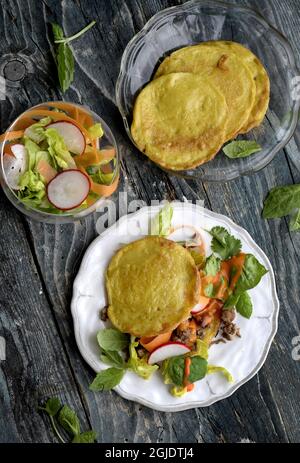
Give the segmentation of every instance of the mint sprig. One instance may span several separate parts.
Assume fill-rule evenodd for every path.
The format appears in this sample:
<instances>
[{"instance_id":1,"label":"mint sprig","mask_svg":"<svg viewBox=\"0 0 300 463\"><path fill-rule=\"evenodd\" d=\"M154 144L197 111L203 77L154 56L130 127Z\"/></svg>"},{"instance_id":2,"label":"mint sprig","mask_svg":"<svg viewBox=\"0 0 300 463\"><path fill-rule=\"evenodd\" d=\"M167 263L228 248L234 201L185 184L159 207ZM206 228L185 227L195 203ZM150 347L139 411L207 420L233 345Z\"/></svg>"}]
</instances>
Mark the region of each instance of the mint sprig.
<instances>
[{"instance_id":1,"label":"mint sprig","mask_svg":"<svg viewBox=\"0 0 300 463\"><path fill-rule=\"evenodd\" d=\"M57 397L53 397L48 399L44 406L39 407L39 410L43 411L48 414L54 432L57 437L61 443L67 443L61 432L60 428L67 432L71 437L73 443L94 443L96 439L96 434L92 429L81 434L80 424L79 419L75 411L74 411L67 405L62 405L60 401Z\"/></svg>"},{"instance_id":2,"label":"mint sprig","mask_svg":"<svg viewBox=\"0 0 300 463\"><path fill-rule=\"evenodd\" d=\"M62 91L65 92L67 91L74 79L74 57L71 48L69 47L69 43L74 40L78 38L86 32L95 25L96 21L92 21L91 23L75 34L69 37L65 37L63 30L59 25L55 23L51 23L54 40L56 47L55 54L56 52L56 62L60 86Z\"/></svg>"}]
</instances>

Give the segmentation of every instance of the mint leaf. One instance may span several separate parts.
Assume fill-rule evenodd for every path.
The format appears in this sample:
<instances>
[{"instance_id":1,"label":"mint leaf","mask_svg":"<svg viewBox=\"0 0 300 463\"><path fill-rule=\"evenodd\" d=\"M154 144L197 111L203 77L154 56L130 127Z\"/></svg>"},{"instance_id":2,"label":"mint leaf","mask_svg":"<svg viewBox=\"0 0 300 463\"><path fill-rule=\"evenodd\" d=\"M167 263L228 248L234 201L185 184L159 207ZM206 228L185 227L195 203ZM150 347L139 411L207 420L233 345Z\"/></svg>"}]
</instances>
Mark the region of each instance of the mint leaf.
<instances>
[{"instance_id":1,"label":"mint leaf","mask_svg":"<svg viewBox=\"0 0 300 463\"><path fill-rule=\"evenodd\" d=\"M53 35L55 41L64 39L64 35L63 30L59 25L55 23L51 23Z\"/></svg>"},{"instance_id":2,"label":"mint leaf","mask_svg":"<svg viewBox=\"0 0 300 463\"><path fill-rule=\"evenodd\" d=\"M58 416L58 421L65 431L74 436L80 434L80 425L79 420L76 414L71 408L66 405L64 405L60 412Z\"/></svg>"},{"instance_id":3,"label":"mint leaf","mask_svg":"<svg viewBox=\"0 0 300 463\"><path fill-rule=\"evenodd\" d=\"M264 219L274 218L278 218L289 215L295 209L300 208L300 184L296 184L294 185L284 186L273 188L269 193L264 202L264 206L262 214Z\"/></svg>"},{"instance_id":4,"label":"mint leaf","mask_svg":"<svg viewBox=\"0 0 300 463\"><path fill-rule=\"evenodd\" d=\"M214 285L211 283L210 283L204 288L204 292L205 296L210 298L214 296Z\"/></svg>"},{"instance_id":5,"label":"mint leaf","mask_svg":"<svg viewBox=\"0 0 300 463\"><path fill-rule=\"evenodd\" d=\"M91 384L90 383L89 389L95 392L100 391L107 391L112 389L120 383L124 375L124 370L122 370L118 368L109 368L100 372L99 372Z\"/></svg>"},{"instance_id":6,"label":"mint leaf","mask_svg":"<svg viewBox=\"0 0 300 463\"><path fill-rule=\"evenodd\" d=\"M63 92L67 92L66 91L74 80L74 59L70 46L64 43L58 44L56 57L57 63L58 75L60 86Z\"/></svg>"},{"instance_id":7,"label":"mint leaf","mask_svg":"<svg viewBox=\"0 0 300 463\"><path fill-rule=\"evenodd\" d=\"M300 209L298 209L291 217L289 226L289 230L292 231L296 231L300 230Z\"/></svg>"},{"instance_id":8,"label":"mint leaf","mask_svg":"<svg viewBox=\"0 0 300 463\"><path fill-rule=\"evenodd\" d=\"M251 140L236 140L238 141L233 141L223 147L223 151L227 157L231 158L232 159L240 158L244 158L262 150L261 146L255 141Z\"/></svg>"},{"instance_id":9,"label":"mint leaf","mask_svg":"<svg viewBox=\"0 0 300 463\"><path fill-rule=\"evenodd\" d=\"M253 306L252 301L250 295L246 292L245 292L240 295L236 304L236 309L238 313L249 320L251 316L253 311Z\"/></svg>"},{"instance_id":10,"label":"mint leaf","mask_svg":"<svg viewBox=\"0 0 300 463\"><path fill-rule=\"evenodd\" d=\"M209 232L213 237L211 244L211 249L212 247L213 252L217 253L224 261L240 253L241 249L241 241L232 236L225 228L219 226L212 228Z\"/></svg>"},{"instance_id":11,"label":"mint leaf","mask_svg":"<svg viewBox=\"0 0 300 463\"><path fill-rule=\"evenodd\" d=\"M221 260L212 254L212 255L207 258L204 270L207 276L216 276L219 271L220 271L221 265Z\"/></svg>"},{"instance_id":12,"label":"mint leaf","mask_svg":"<svg viewBox=\"0 0 300 463\"><path fill-rule=\"evenodd\" d=\"M123 359L118 352L114 351L110 351L102 350L102 352L100 358L102 362L116 368L124 368L125 364L124 360Z\"/></svg>"},{"instance_id":13,"label":"mint leaf","mask_svg":"<svg viewBox=\"0 0 300 463\"><path fill-rule=\"evenodd\" d=\"M179 356L168 359L167 368L167 374L173 383L178 386L183 386L184 377L185 361L186 356ZM190 374L188 378L187 377L188 382L193 383L201 379L206 376L207 370L207 360L204 359L198 356L191 357Z\"/></svg>"},{"instance_id":14,"label":"mint leaf","mask_svg":"<svg viewBox=\"0 0 300 463\"><path fill-rule=\"evenodd\" d=\"M173 215L173 209L172 207L168 202L151 221L150 224L150 234L154 236L162 236L160 237L168 236L170 232L171 228L171 223Z\"/></svg>"},{"instance_id":15,"label":"mint leaf","mask_svg":"<svg viewBox=\"0 0 300 463\"><path fill-rule=\"evenodd\" d=\"M128 346L130 341L128 335L120 332L116 329L112 328L103 329L98 332L97 336L97 340L100 347L106 351L118 351L122 350Z\"/></svg>"},{"instance_id":16,"label":"mint leaf","mask_svg":"<svg viewBox=\"0 0 300 463\"><path fill-rule=\"evenodd\" d=\"M93 431L87 431L77 435L73 438L72 443L94 443L97 437L95 432Z\"/></svg>"},{"instance_id":17,"label":"mint leaf","mask_svg":"<svg viewBox=\"0 0 300 463\"><path fill-rule=\"evenodd\" d=\"M250 254L246 254L244 263L241 274L237 282L234 293L237 295L240 295L246 291L253 288L257 286L263 276L267 273L267 269L261 264L259 262L256 257Z\"/></svg>"},{"instance_id":18,"label":"mint leaf","mask_svg":"<svg viewBox=\"0 0 300 463\"><path fill-rule=\"evenodd\" d=\"M56 49L56 63L57 67L60 86L63 92L67 90L73 81L74 79L74 58L71 50L68 43L84 34L87 30L94 26L95 21L93 21L77 33L70 37L64 37L64 33L62 28L56 23L52 23L52 30L54 38L54 43L57 44Z\"/></svg>"},{"instance_id":19,"label":"mint leaf","mask_svg":"<svg viewBox=\"0 0 300 463\"><path fill-rule=\"evenodd\" d=\"M48 399L44 408L40 407L40 409L45 411L47 412L49 416L54 417L58 412L62 406L59 399L57 397L53 397L53 398Z\"/></svg>"}]
</instances>

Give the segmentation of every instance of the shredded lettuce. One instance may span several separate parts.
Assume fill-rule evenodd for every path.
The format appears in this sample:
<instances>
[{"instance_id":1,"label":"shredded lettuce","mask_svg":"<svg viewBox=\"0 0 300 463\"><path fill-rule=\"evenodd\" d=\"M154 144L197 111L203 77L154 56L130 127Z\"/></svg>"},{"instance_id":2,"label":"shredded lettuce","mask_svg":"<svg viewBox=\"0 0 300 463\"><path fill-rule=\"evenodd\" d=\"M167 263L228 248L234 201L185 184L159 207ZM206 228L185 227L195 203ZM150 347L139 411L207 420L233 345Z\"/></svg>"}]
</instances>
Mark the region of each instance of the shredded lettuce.
<instances>
[{"instance_id":1,"label":"shredded lettuce","mask_svg":"<svg viewBox=\"0 0 300 463\"><path fill-rule=\"evenodd\" d=\"M131 336L131 339L129 347L129 353L130 357L128 363L127 362L127 367L133 371L138 375L144 379L149 379L154 372L159 368L158 365L150 365L148 364L146 359L142 358L139 358L136 351L136 347L140 344L136 341L134 336Z\"/></svg>"},{"instance_id":2,"label":"shredded lettuce","mask_svg":"<svg viewBox=\"0 0 300 463\"><path fill-rule=\"evenodd\" d=\"M222 373L228 382L233 383L234 381L234 379L230 372L226 369L227 368L212 365L208 365L207 374L211 374L218 373L218 372Z\"/></svg>"},{"instance_id":3,"label":"shredded lettuce","mask_svg":"<svg viewBox=\"0 0 300 463\"><path fill-rule=\"evenodd\" d=\"M30 139L28 137L24 136L24 144L26 151L28 155L28 170L33 170L35 165L36 165L36 156L38 151L40 151L40 146Z\"/></svg>"},{"instance_id":4,"label":"shredded lettuce","mask_svg":"<svg viewBox=\"0 0 300 463\"><path fill-rule=\"evenodd\" d=\"M179 386L175 386L170 389L171 394L175 397L180 397L184 396L187 392L187 387Z\"/></svg>"},{"instance_id":5,"label":"shredded lettuce","mask_svg":"<svg viewBox=\"0 0 300 463\"><path fill-rule=\"evenodd\" d=\"M40 174L36 173L31 170L27 170L20 178L19 183L20 189L21 191L26 189L30 192L36 192L45 191L45 187L44 183Z\"/></svg>"},{"instance_id":6,"label":"shredded lettuce","mask_svg":"<svg viewBox=\"0 0 300 463\"><path fill-rule=\"evenodd\" d=\"M208 345L203 340L197 339L196 344L196 351L191 354L191 356L199 356L204 359L207 360L208 358Z\"/></svg>"},{"instance_id":7,"label":"shredded lettuce","mask_svg":"<svg viewBox=\"0 0 300 463\"><path fill-rule=\"evenodd\" d=\"M173 209L169 202L167 203L151 221L150 226L150 234L153 235L164 237L169 235L171 230L171 223L173 215Z\"/></svg>"},{"instance_id":8,"label":"shredded lettuce","mask_svg":"<svg viewBox=\"0 0 300 463\"><path fill-rule=\"evenodd\" d=\"M76 168L76 164L70 153L67 149L63 138L56 130L52 128L45 129L46 138L49 146L48 150L53 160L55 168L59 167L63 169Z\"/></svg>"},{"instance_id":9,"label":"shredded lettuce","mask_svg":"<svg viewBox=\"0 0 300 463\"><path fill-rule=\"evenodd\" d=\"M96 140L94 139L100 138L103 136L104 132L100 123L96 123L89 128L88 127L88 132L91 140Z\"/></svg>"},{"instance_id":10,"label":"shredded lettuce","mask_svg":"<svg viewBox=\"0 0 300 463\"><path fill-rule=\"evenodd\" d=\"M46 138L45 133L45 126L46 126L51 123L52 119L49 117L45 117L38 121L37 123L33 124L25 130L25 136L32 140L34 142L38 144L42 142Z\"/></svg>"}]
</instances>

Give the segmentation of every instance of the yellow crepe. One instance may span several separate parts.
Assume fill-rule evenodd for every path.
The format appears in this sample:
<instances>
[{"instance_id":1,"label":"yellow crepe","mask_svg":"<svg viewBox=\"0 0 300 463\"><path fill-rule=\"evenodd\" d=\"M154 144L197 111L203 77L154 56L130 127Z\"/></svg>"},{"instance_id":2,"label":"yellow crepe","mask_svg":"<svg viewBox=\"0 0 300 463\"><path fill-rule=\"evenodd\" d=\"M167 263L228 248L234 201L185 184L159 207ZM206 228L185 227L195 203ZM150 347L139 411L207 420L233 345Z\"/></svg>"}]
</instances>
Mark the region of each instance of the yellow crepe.
<instances>
[{"instance_id":1,"label":"yellow crepe","mask_svg":"<svg viewBox=\"0 0 300 463\"><path fill-rule=\"evenodd\" d=\"M133 139L141 151L158 164L165 168L175 170L182 170L196 167L213 158L226 140L226 130L228 111L225 97L215 86L206 79L192 73L174 73L159 77L148 84L138 96L134 107L131 131Z\"/></svg>"},{"instance_id":2,"label":"yellow crepe","mask_svg":"<svg viewBox=\"0 0 300 463\"><path fill-rule=\"evenodd\" d=\"M236 54L218 45L219 42L205 42L198 45L186 47L176 51L166 58L159 67L155 75L157 77L175 72L188 72L197 74L208 79L212 84L216 86L225 97L228 108L228 116L226 140L234 139L241 129L246 125L253 107L256 92L254 79L248 68Z\"/></svg>"},{"instance_id":3,"label":"yellow crepe","mask_svg":"<svg viewBox=\"0 0 300 463\"><path fill-rule=\"evenodd\" d=\"M247 48L238 43L229 41L219 41L217 42L208 42L218 44L218 47L222 47L225 52L233 52L239 57L248 68L255 82L256 92L253 107L251 113L247 122L240 131L240 133L245 133L249 131L253 128L259 126L264 118L268 108L270 97L270 80L265 68L256 55Z\"/></svg>"},{"instance_id":4,"label":"yellow crepe","mask_svg":"<svg viewBox=\"0 0 300 463\"><path fill-rule=\"evenodd\" d=\"M200 287L200 277L193 259L188 251L180 245L172 241L158 237L150 236L125 246L115 254L110 263L106 275L106 284L109 304L108 315L113 325L121 331L140 337L145 336L155 336L175 329L179 323L188 318L191 308L198 302Z\"/></svg>"}]
</instances>

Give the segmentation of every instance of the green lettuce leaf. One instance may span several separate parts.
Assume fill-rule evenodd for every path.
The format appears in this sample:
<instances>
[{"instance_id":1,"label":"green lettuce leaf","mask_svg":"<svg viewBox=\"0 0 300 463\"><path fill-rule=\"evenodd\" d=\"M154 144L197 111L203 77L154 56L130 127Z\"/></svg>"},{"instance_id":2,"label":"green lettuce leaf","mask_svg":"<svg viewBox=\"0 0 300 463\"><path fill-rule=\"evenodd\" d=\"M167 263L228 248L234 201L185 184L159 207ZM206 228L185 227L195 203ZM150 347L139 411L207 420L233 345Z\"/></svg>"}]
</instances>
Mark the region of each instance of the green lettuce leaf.
<instances>
[{"instance_id":1,"label":"green lettuce leaf","mask_svg":"<svg viewBox=\"0 0 300 463\"><path fill-rule=\"evenodd\" d=\"M169 235L171 228L171 223L173 215L173 209L169 202L167 203L152 220L150 224L150 233L151 235L164 237Z\"/></svg>"},{"instance_id":2,"label":"green lettuce leaf","mask_svg":"<svg viewBox=\"0 0 300 463\"><path fill-rule=\"evenodd\" d=\"M40 150L40 146L30 139L28 137L24 136L24 145L28 155L28 170L33 170L36 164L36 158L37 154Z\"/></svg>"},{"instance_id":3,"label":"green lettuce leaf","mask_svg":"<svg viewBox=\"0 0 300 463\"><path fill-rule=\"evenodd\" d=\"M227 368L212 365L208 365L207 372L207 374L211 374L218 373L218 372L222 373L227 380L227 381L231 383L234 382L234 379L230 372L226 369Z\"/></svg>"},{"instance_id":4,"label":"green lettuce leaf","mask_svg":"<svg viewBox=\"0 0 300 463\"><path fill-rule=\"evenodd\" d=\"M45 126L46 126L52 122L50 121L52 121L50 117L45 117L38 121L37 123L33 124L25 130L25 136L32 140L34 142L38 144L39 144L44 140L46 139L45 132Z\"/></svg>"},{"instance_id":5,"label":"green lettuce leaf","mask_svg":"<svg viewBox=\"0 0 300 463\"><path fill-rule=\"evenodd\" d=\"M159 368L158 365L150 365L148 364L146 359L142 358L139 358L136 351L136 347L140 344L136 341L134 336L131 336L131 341L129 347L129 353L130 357L127 364L127 367L136 373L136 374L145 379L149 379L154 372Z\"/></svg>"},{"instance_id":6,"label":"green lettuce leaf","mask_svg":"<svg viewBox=\"0 0 300 463\"><path fill-rule=\"evenodd\" d=\"M76 168L76 164L73 158L70 153L67 149L63 137L53 128L49 128L45 130L46 139L49 145L48 150L53 160L54 166L55 168L59 167L63 169Z\"/></svg>"},{"instance_id":7,"label":"green lettuce leaf","mask_svg":"<svg viewBox=\"0 0 300 463\"><path fill-rule=\"evenodd\" d=\"M104 133L103 129L100 123L95 123L94 125L89 128L88 129L89 136L91 140L94 140L102 137Z\"/></svg>"},{"instance_id":8,"label":"green lettuce leaf","mask_svg":"<svg viewBox=\"0 0 300 463\"><path fill-rule=\"evenodd\" d=\"M27 170L20 178L19 183L20 189L21 191L26 189L30 192L41 192L41 191L45 192L45 185L43 181L41 176L37 173L36 173L31 170Z\"/></svg>"}]
</instances>

